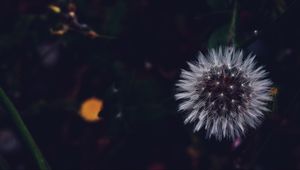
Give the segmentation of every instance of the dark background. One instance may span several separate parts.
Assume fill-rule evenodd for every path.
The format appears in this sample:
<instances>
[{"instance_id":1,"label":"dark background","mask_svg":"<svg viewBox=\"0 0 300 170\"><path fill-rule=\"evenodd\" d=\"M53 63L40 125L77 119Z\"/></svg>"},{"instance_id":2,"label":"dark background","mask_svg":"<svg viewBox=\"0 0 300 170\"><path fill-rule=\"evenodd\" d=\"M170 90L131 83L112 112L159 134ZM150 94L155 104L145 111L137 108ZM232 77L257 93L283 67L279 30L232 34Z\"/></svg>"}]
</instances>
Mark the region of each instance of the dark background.
<instances>
[{"instance_id":1,"label":"dark background","mask_svg":"<svg viewBox=\"0 0 300 170\"><path fill-rule=\"evenodd\" d=\"M222 169L261 170L300 169L300 137L299 117L300 105L299 97L300 89L300 35L299 31L300 3L292 0L238 0L235 35L237 46L256 55L258 63L265 66L278 92L276 99L270 106L274 110L266 115L265 122L257 129L248 131L245 137L234 141L207 139L204 130L193 134L193 126L183 124L184 114L177 112L177 104L174 100L174 86L181 68L187 68L186 61L194 60L200 50L205 53L210 47L226 46L230 42L228 38L235 0L76 0L72 1L10 0L0 0L0 86L4 89L16 106L52 169L139 169L156 170L179 169L202 169L217 170ZM0 106L0 163L2 169L38 169L29 151L25 146L7 112ZM82 102L91 97L96 97L104 101L103 109L99 114L100 122L87 122L78 115ZM61 13L55 13L48 8L50 4L61 8ZM64 27L71 28L62 35L53 34ZM67 15L75 11L79 23ZM98 38L92 35L93 31L98 33Z\"/></svg>"}]
</instances>

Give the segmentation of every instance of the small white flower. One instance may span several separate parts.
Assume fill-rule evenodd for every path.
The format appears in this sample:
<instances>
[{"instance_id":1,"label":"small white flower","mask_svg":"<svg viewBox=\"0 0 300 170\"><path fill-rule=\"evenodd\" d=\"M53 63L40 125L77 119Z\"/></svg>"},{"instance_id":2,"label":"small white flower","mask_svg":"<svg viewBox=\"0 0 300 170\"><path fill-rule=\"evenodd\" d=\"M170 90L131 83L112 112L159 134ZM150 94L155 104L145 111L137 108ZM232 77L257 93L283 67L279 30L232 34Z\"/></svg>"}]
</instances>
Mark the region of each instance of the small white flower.
<instances>
[{"instance_id":1,"label":"small white flower","mask_svg":"<svg viewBox=\"0 0 300 170\"><path fill-rule=\"evenodd\" d=\"M181 77L177 84L177 93L174 98L180 101L179 110L188 113L184 123L196 122L194 130L198 131L203 127L207 132L208 137L215 136L219 141L223 138L229 138L232 140L244 134L247 128L251 127L254 128L260 124L264 115L263 112L268 111L267 106L267 102L272 100L270 89L272 82L266 78L267 72L261 67L255 67L255 56L249 55L244 59L243 52L232 47L227 47L210 50L207 57L200 53L197 61L188 64L191 71L182 70Z\"/></svg>"}]
</instances>

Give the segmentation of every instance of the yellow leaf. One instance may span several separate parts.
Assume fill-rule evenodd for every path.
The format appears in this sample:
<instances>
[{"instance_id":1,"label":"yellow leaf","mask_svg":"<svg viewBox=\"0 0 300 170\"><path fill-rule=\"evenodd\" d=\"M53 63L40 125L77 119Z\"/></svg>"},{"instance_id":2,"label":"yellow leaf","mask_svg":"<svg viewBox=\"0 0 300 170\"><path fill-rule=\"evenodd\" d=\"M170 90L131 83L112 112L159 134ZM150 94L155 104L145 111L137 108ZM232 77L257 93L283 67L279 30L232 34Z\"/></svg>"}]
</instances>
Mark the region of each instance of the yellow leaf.
<instances>
[{"instance_id":1,"label":"yellow leaf","mask_svg":"<svg viewBox=\"0 0 300 170\"><path fill-rule=\"evenodd\" d=\"M49 5L49 7L48 5L49 9L55 13L60 13L61 11L60 7L55 5Z\"/></svg>"}]
</instances>

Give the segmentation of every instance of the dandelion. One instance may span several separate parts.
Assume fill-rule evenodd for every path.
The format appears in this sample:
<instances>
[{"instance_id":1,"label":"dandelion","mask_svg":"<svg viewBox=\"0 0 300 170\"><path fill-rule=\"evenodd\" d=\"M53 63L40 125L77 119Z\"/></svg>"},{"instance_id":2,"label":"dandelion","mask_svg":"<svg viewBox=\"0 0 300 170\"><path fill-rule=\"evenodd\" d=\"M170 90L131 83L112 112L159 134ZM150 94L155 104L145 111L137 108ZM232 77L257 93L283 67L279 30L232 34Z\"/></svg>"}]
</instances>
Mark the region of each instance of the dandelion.
<instances>
[{"instance_id":1,"label":"dandelion","mask_svg":"<svg viewBox=\"0 0 300 170\"><path fill-rule=\"evenodd\" d=\"M249 54L245 59L243 52L232 47L227 47L210 50L207 57L200 53L196 62L188 63L190 70L182 70L181 77L177 84L177 92L175 96L176 100L180 101L179 110L187 113L185 123L195 122L194 131L198 131L203 127L207 132L208 137L214 136L219 140L224 138L228 138L232 140L245 134L246 130L250 127L255 128L260 124L264 115L263 111L270 111L267 107L267 103L272 100L270 89L273 82L266 78L267 72L261 67L256 67L255 56Z\"/></svg>"}]
</instances>

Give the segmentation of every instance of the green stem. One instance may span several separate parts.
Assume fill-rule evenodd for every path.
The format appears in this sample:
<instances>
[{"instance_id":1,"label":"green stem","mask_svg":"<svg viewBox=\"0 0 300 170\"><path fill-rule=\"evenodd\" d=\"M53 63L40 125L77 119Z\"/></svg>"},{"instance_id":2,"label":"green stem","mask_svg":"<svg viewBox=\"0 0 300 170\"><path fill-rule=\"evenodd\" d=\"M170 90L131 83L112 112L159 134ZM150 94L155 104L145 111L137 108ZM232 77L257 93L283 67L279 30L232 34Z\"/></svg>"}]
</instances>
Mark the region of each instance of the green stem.
<instances>
[{"instance_id":1,"label":"green stem","mask_svg":"<svg viewBox=\"0 0 300 170\"><path fill-rule=\"evenodd\" d=\"M236 45L236 22L237 16L238 4L238 0L235 0L234 5L232 16L230 25L229 30L229 31L227 42L229 43L233 43L231 44Z\"/></svg>"},{"instance_id":2,"label":"green stem","mask_svg":"<svg viewBox=\"0 0 300 170\"><path fill-rule=\"evenodd\" d=\"M47 163L38 147L35 142L26 126L17 110L13 104L2 89L1 87L0 90L0 100L3 104L4 108L7 110L11 117L13 121L16 125L18 130L21 135L21 136L30 150L37 163L40 170L47 170L51 169L47 166Z\"/></svg>"}]
</instances>

